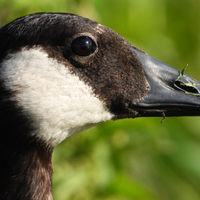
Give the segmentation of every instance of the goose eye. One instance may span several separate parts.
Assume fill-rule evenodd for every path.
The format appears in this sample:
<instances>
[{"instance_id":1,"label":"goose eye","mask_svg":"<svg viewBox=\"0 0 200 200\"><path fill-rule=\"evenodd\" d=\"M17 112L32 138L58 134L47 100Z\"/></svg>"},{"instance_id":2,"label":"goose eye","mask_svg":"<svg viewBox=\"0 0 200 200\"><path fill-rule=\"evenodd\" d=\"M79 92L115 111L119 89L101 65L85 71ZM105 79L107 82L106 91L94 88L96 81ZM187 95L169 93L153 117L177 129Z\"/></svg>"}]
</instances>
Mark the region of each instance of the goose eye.
<instances>
[{"instance_id":1,"label":"goose eye","mask_svg":"<svg viewBox=\"0 0 200 200\"><path fill-rule=\"evenodd\" d=\"M71 44L71 50L75 55L82 56L88 56L95 52L95 51L97 47L95 42L90 38L86 36L80 36L73 40L73 42Z\"/></svg>"}]
</instances>

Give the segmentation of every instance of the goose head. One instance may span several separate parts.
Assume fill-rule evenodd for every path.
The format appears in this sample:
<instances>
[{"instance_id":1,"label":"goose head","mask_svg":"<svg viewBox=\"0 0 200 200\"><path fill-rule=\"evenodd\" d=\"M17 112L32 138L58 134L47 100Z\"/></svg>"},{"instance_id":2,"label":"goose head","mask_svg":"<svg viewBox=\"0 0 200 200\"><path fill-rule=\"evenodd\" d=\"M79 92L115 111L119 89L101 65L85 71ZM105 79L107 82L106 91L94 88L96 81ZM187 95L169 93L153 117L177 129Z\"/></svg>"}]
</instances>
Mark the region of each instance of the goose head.
<instances>
[{"instance_id":1,"label":"goose head","mask_svg":"<svg viewBox=\"0 0 200 200\"><path fill-rule=\"evenodd\" d=\"M113 119L133 118L147 116L167 116L200 115L200 83L192 78L169 66L153 58L127 41L122 37L112 30L96 22L76 15L66 14L38 13L17 19L0 29L0 88L1 92L0 99L1 110L0 115L0 124L2 133L1 148L6 148L9 143L13 151L6 151L6 156L12 156L13 152L23 155L25 151L34 152L36 148L42 149L43 155L50 154L55 146L68 137L83 130L105 121ZM7 165L4 169L10 169L12 164L24 165L22 156L11 161L6 161ZM7 179L11 180L9 176L21 173L23 166L12 172L7 172ZM8 181L6 190L11 187ZM192 83L192 86L187 86L187 83ZM50 187L52 181L47 181ZM40 157L38 152L34 156ZM32 160L27 166L31 166ZM2 153L0 157L5 157Z\"/></svg>"}]
</instances>

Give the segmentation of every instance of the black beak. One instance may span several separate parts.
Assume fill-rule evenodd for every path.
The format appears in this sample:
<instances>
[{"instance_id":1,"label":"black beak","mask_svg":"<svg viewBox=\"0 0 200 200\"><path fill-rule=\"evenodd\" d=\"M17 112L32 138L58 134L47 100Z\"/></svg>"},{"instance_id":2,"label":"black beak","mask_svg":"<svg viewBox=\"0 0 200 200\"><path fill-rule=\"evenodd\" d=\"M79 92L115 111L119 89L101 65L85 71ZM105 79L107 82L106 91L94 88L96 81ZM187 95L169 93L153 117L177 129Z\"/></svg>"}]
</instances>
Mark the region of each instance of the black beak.
<instances>
[{"instance_id":1,"label":"black beak","mask_svg":"<svg viewBox=\"0 0 200 200\"><path fill-rule=\"evenodd\" d=\"M143 68L149 85L149 90L146 96L136 101L132 102L132 108L138 112L138 117L147 116L200 116L200 82L199 82L185 74L182 76L181 72L164 63L163 63L144 53L133 49L134 54L137 57Z\"/></svg>"}]
</instances>

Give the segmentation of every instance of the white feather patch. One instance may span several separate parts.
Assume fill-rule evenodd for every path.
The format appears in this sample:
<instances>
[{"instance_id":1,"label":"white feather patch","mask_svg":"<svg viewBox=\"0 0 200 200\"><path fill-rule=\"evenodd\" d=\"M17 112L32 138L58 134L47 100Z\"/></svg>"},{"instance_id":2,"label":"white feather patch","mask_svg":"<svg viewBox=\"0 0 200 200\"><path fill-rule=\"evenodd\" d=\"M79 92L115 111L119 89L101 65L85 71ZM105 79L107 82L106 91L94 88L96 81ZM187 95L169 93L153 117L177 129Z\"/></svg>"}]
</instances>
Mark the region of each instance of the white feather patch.
<instances>
[{"instance_id":1,"label":"white feather patch","mask_svg":"<svg viewBox=\"0 0 200 200\"><path fill-rule=\"evenodd\" d=\"M100 34L101 34L106 31L103 29L104 26L100 24L98 24L95 28L96 31Z\"/></svg>"},{"instance_id":2,"label":"white feather patch","mask_svg":"<svg viewBox=\"0 0 200 200\"><path fill-rule=\"evenodd\" d=\"M12 91L18 91L14 98L18 103L25 115L31 119L35 130L34 134L37 138L41 139L51 146L55 146L68 137L74 134L101 122L102 122L112 119L113 115L107 110L103 102L100 101L94 94L91 87L79 79L79 77L71 73L67 67L48 57L46 53L39 49L31 49L29 50L25 50L9 55L9 59L3 61L0 71L0 78L4 80L6 88Z\"/></svg>"}]
</instances>

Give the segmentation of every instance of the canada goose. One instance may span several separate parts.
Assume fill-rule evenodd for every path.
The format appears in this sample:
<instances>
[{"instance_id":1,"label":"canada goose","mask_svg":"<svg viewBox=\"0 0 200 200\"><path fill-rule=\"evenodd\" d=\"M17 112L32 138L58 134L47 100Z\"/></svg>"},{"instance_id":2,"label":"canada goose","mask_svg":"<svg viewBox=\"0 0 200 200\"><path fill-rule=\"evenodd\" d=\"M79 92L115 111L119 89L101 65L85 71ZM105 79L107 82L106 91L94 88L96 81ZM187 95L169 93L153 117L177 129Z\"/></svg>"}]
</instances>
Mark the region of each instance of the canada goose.
<instances>
[{"instance_id":1,"label":"canada goose","mask_svg":"<svg viewBox=\"0 0 200 200\"><path fill-rule=\"evenodd\" d=\"M52 169L51 158L54 147L69 136L102 122L113 119L132 118L146 116L167 116L200 115L200 97L195 95L200 92L200 83L185 74L178 79L182 74L177 70L149 56L144 52L132 45L112 30L98 23L76 15L66 14L38 13L17 19L0 29L0 107L0 127L1 131L0 146L0 199L13 200L43 200L52 200ZM193 86L186 86L190 82Z\"/></svg>"}]
</instances>

